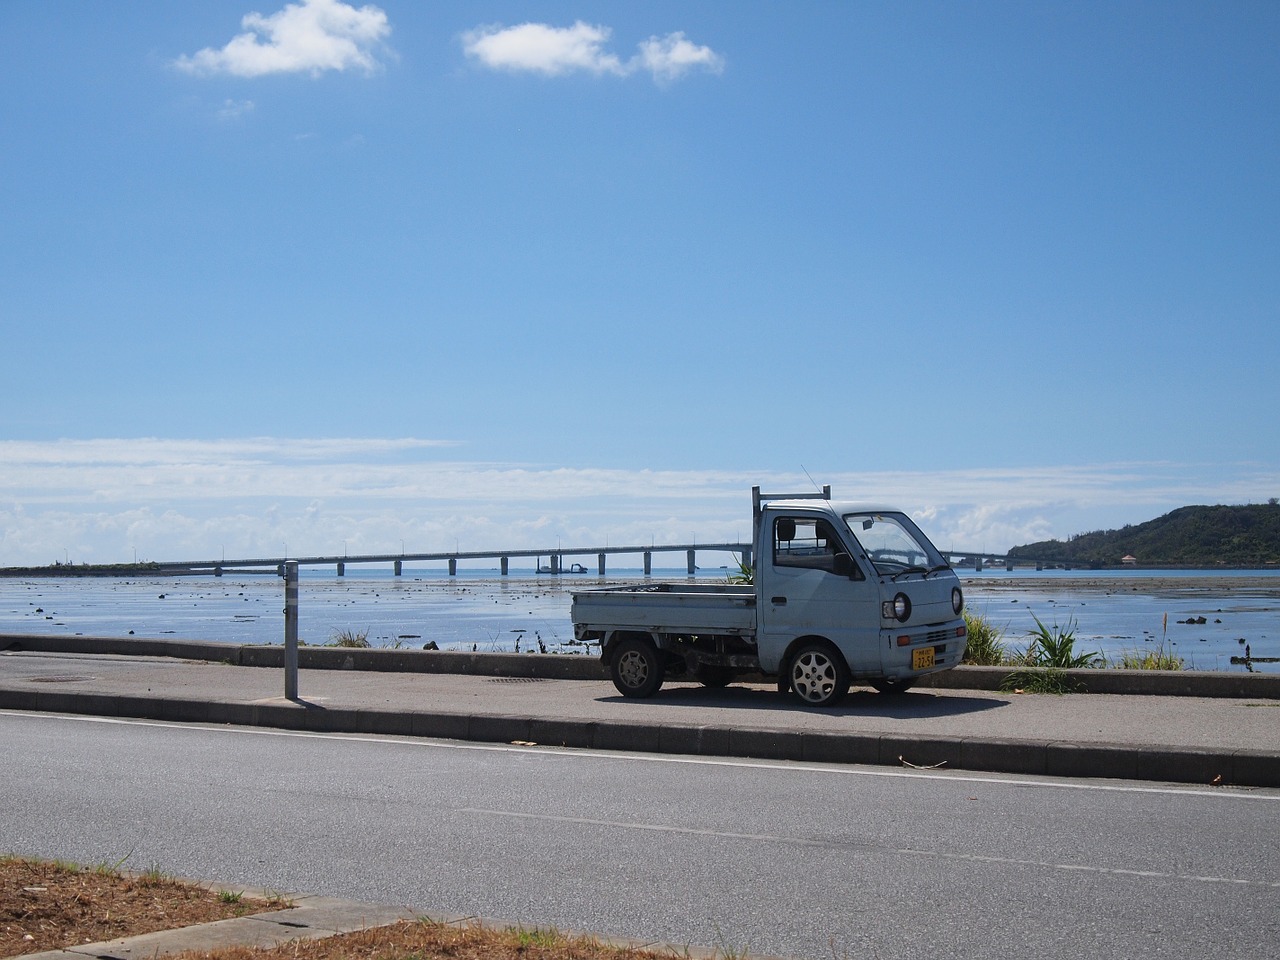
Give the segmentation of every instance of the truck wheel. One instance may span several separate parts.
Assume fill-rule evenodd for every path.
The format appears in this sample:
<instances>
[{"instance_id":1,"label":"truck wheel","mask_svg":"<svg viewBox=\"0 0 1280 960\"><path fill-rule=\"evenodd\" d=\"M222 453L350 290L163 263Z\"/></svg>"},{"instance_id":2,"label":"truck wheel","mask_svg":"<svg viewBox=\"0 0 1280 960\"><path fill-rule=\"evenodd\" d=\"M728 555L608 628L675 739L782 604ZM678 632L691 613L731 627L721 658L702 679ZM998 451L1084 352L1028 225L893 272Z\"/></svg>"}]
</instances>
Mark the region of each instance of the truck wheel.
<instances>
[{"instance_id":1,"label":"truck wheel","mask_svg":"<svg viewBox=\"0 0 1280 960\"><path fill-rule=\"evenodd\" d=\"M788 673L791 689L802 702L812 706L829 707L838 704L847 694L850 683L850 675L842 656L827 644L814 642L802 645L792 657Z\"/></svg>"},{"instance_id":2,"label":"truck wheel","mask_svg":"<svg viewBox=\"0 0 1280 960\"><path fill-rule=\"evenodd\" d=\"M906 680L892 681L891 680L869 680L868 683L881 694L897 695L907 692L914 684L914 680Z\"/></svg>"},{"instance_id":3,"label":"truck wheel","mask_svg":"<svg viewBox=\"0 0 1280 960\"><path fill-rule=\"evenodd\" d=\"M664 665L654 645L646 639L632 637L619 642L614 651L611 662L611 674L614 685L620 693L627 697L644 698L654 695L662 686Z\"/></svg>"}]
</instances>

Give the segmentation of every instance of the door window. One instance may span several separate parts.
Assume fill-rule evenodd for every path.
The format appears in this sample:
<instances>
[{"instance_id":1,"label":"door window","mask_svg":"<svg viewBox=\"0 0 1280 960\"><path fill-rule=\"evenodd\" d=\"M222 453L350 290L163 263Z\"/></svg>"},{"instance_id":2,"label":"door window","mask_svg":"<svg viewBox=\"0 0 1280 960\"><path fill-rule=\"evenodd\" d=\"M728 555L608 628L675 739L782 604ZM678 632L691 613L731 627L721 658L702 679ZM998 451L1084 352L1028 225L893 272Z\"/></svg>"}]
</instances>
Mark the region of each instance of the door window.
<instances>
[{"instance_id":1,"label":"door window","mask_svg":"<svg viewBox=\"0 0 1280 960\"><path fill-rule=\"evenodd\" d=\"M778 517L774 525L773 562L776 567L798 567L835 573L837 568L836 555L847 554L847 550L831 525L821 518ZM862 579L861 571L854 565L855 579Z\"/></svg>"}]
</instances>

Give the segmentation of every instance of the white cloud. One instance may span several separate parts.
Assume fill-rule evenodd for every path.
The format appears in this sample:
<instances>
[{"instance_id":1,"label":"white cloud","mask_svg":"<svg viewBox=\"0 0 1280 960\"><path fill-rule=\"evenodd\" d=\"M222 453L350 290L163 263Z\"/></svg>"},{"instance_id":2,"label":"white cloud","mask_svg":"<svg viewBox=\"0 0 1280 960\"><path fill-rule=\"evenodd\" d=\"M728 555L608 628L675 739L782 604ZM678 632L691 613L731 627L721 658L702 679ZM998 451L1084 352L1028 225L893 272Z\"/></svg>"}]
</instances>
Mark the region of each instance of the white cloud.
<instances>
[{"instance_id":1,"label":"white cloud","mask_svg":"<svg viewBox=\"0 0 1280 960\"><path fill-rule=\"evenodd\" d=\"M611 34L610 28L578 21L570 27L555 27L540 23L527 23L511 27L492 25L469 31L462 36L464 52L489 68L556 76L574 72L584 72L600 75L627 76L641 70L648 71L659 82L670 82L697 68L717 73L723 69L724 59L709 47L694 45L680 31L661 37L654 36L639 44L639 53L625 62L605 48Z\"/></svg>"},{"instance_id":2,"label":"white cloud","mask_svg":"<svg viewBox=\"0 0 1280 960\"><path fill-rule=\"evenodd\" d=\"M227 98L217 113L219 119L226 121L233 121L253 111L256 106L252 100L237 101Z\"/></svg>"},{"instance_id":3,"label":"white cloud","mask_svg":"<svg viewBox=\"0 0 1280 960\"><path fill-rule=\"evenodd\" d=\"M679 78L691 70L700 68L719 74L724 66L723 58L708 47L696 45L687 40L683 32L675 32L661 38L655 36L640 44L640 59L643 67L651 72L658 81L669 82Z\"/></svg>"},{"instance_id":4,"label":"white cloud","mask_svg":"<svg viewBox=\"0 0 1280 960\"><path fill-rule=\"evenodd\" d=\"M373 52L391 33L386 12L370 4L359 8L334 0L302 0L268 16L253 11L242 18L243 31L220 49L205 48L190 56L180 56L173 64L180 69L198 75L227 74L240 77L255 77L269 74L307 72L316 75L327 70L341 71L354 68L370 73L379 66Z\"/></svg>"},{"instance_id":5,"label":"white cloud","mask_svg":"<svg viewBox=\"0 0 1280 960\"><path fill-rule=\"evenodd\" d=\"M526 549L686 542L730 542L750 538L750 486L757 483L774 492L813 489L805 474L687 469L658 471L472 462L452 458L452 444L420 439L277 439L177 440L148 438L0 442L0 566L46 563L67 557L76 562L163 560L279 555L285 542L293 556L399 552L402 541L413 551ZM942 549L997 551L1021 543L1141 522L1185 504L1262 502L1280 490L1280 476L1272 467L1253 464L1131 463L1008 469L913 472L823 472L815 476L840 498L894 503L912 513Z\"/></svg>"}]
</instances>

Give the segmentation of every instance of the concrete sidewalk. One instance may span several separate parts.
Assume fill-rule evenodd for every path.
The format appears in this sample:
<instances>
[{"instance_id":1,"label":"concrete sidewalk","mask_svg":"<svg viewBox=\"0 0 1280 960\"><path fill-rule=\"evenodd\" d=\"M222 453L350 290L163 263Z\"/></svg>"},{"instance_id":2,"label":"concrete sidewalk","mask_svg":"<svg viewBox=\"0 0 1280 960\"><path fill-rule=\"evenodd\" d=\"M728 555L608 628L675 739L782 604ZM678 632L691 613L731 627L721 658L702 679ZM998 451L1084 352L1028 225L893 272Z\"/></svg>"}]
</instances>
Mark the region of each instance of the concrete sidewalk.
<instances>
[{"instance_id":1,"label":"concrete sidewalk","mask_svg":"<svg viewBox=\"0 0 1280 960\"><path fill-rule=\"evenodd\" d=\"M516 676L311 669L300 670L297 702L285 700L283 670L161 657L22 649L12 642L0 656L0 708L199 723L262 726L311 731L426 737L501 743L517 742L583 748L846 763L928 766L1021 774L1280 787L1280 700L1275 699L1275 677L1257 677L1256 696L1183 696L1120 694L1022 695L988 690L922 689L892 698L859 687L835 710L808 709L765 684L743 684L715 690L688 683L669 683L651 700L626 700L604 679L554 679L532 665ZM581 661L577 668L600 669L586 657L527 657L520 663ZM983 674L956 670L951 678Z\"/></svg>"}]
</instances>

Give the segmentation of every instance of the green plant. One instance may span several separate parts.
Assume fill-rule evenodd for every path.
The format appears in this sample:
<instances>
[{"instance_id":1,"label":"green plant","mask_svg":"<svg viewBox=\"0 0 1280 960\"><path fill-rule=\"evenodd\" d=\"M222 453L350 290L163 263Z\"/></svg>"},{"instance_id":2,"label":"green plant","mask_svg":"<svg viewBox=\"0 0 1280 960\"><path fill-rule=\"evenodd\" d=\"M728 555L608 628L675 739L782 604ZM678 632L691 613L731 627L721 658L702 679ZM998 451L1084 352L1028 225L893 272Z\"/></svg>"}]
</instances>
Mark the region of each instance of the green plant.
<instances>
[{"instance_id":1,"label":"green plant","mask_svg":"<svg viewBox=\"0 0 1280 960\"><path fill-rule=\"evenodd\" d=\"M243 896L243 892L237 892L226 890L220 890L217 895L220 902L226 904L237 904L241 902Z\"/></svg>"},{"instance_id":2,"label":"green plant","mask_svg":"<svg viewBox=\"0 0 1280 960\"><path fill-rule=\"evenodd\" d=\"M142 872L140 879L144 885L153 886L165 883L169 878L160 868L158 864L153 863L148 869Z\"/></svg>"},{"instance_id":3,"label":"green plant","mask_svg":"<svg viewBox=\"0 0 1280 960\"><path fill-rule=\"evenodd\" d=\"M364 631L342 630L336 630L331 633L327 646L349 648L370 648L368 637L369 631L367 627Z\"/></svg>"},{"instance_id":4,"label":"green plant","mask_svg":"<svg viewBox=\"0 0 1280 960\"><path fill-rule=\"evenodd\" d=\"M1075 627L1074 618L1069 618L1066 625L1060 627L1056 622L1051 630L1033 614L1038 629L1031 636L1031 642L1025 654L1028 665L1060 669L1075 669L1101 666L1106 662L1100 652L1074 653Z\"/></svg>"},{"instance_id":5,"label":"green plant","mask_svg":"<svg viewBox=\"0 0 1280 960\"><path fill-rule=\"evenodd\" d=\"M1079 684L1075 681L1062 669L1051 667L1019 670L1010 673L1001 681L1000 689L1005 692L1041 693L1059 695L1074 692L1079 688Z\"/></svg>"},{"instance_id":6,"label":"green plant","mask_svg":"<svg viewBox=\"0 0 1280 960\"><path fill-rule=\"evenodd\" d=\"M1153 651L1124 651L1121 655L1118 665L1121 669L1140 670L1181 670L1185 668L1185 661L1180 657L1165 651L1161 648Z\"/></svg>"},{"instance_id":7,"label":"green plant","mask_svg":"<svg viewBox=\"0 0 1280 960\"><path fill-rule=\"evenodd\" d=\"M732 584L752 584L754 577L754 568L737 555L733 554L734 560L737 567L737 571L728 575L728 582Z\"/></svg>"},{"instance_id":8,"label":"green plant","mask_svg":"<svg viewBox=\"0 0 1280 960\"><path fill-rule=\"evenodd\" d=\"M963 615L966 623L968 639L963 662L968 664L992 666L1006 663L1008 658L1008 649L1001 639L1003 631L994 627L982 616L965 611Z\"/></svg>"},{"instance_id":9,"label":"green plant","mask_svg":"<svg viewBox=\"0 0 1280 960\"><path fill-rule=\"evenodd\" d=\"M534 947L547 949L555 947L561 943L563 939L559 932L553 928L544 929L536 927L530 930L519 927L511 929L521 950L526 950Z\"/></svg>"}]
</instances>

